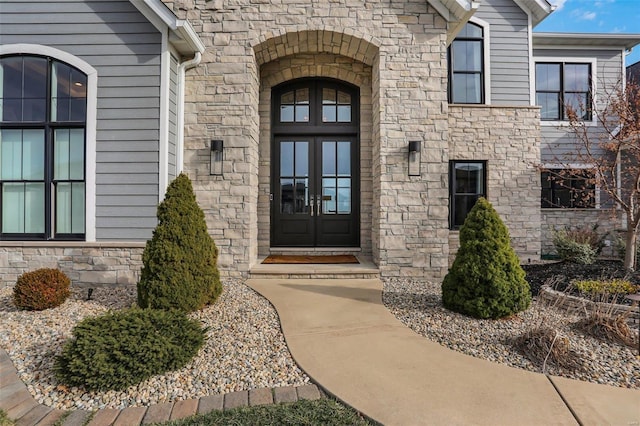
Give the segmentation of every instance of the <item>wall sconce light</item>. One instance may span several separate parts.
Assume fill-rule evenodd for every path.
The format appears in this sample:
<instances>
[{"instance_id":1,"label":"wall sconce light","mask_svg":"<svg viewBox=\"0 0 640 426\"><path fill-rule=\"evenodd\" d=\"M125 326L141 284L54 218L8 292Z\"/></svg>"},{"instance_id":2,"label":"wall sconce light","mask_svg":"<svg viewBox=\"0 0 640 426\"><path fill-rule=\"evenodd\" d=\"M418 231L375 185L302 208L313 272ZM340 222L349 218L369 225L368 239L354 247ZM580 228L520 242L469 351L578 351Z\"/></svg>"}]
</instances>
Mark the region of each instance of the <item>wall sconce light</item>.
<instances>
[{"instance_id":1,"label":"wall sconce light","mask_svg":"<svg viewBox=\"0 0 640 426\"><path fill-rule=\"evenodd\" d=\"M211 140L211 144L210 161L210 175L223 175L223 140Z\"/></svg>"},{"instance_id":2,"label":"wall sconce light","mask_svg":"<svg viewBox=\"0 0 640 426\"><path fill-rule=\"evenodd\" d=\"M408 156L409 176L420 176L421 149L421 141L410 141L408 149Z\"/></svg>"}]
</instances>

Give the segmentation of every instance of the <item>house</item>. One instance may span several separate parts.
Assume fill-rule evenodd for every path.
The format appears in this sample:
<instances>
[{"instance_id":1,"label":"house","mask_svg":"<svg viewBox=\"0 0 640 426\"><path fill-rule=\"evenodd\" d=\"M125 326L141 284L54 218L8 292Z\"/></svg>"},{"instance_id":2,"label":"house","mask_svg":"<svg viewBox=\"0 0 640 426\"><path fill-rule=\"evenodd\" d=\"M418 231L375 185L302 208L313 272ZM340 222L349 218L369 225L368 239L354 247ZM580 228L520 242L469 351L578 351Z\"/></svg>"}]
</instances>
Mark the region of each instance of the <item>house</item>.
<instances>
[{"instance_id":1,"label":"house","mask_svg":"<svg viewBox=\"0 0 640 426\"><path fill-rule=\"evenodd\" d=\"M458 243L458 228L479 195L489 198L509 228L514 248L522 260L538 259L548 247L547 227L597 216L597 205L556 207L541 202L543 190L565 203L560 189L543 187L537 165L552 162L551 146L571 147L567 134L557 129L565 122L560 104L580 100L597 107L597 80L609 85L623 77L625 52L640 42L640 35L540 34L531 30L554 10L546 0L410 0L398 2L361 1L177 0L74 0L39 2L7 0L0 7L0 67L2 118L0 125L0 274L8 285L23 271L41 266L57 266L68 272L75 283L136 283L143 248L156 223L155 210L169 181L183 170L190 176L210 231L220 250L219 265L223 274L245 276L264 255L281 252L354 253L374 261L383 276L411 276L439 279L445 274Z\"/></svg>"}]
</instances>

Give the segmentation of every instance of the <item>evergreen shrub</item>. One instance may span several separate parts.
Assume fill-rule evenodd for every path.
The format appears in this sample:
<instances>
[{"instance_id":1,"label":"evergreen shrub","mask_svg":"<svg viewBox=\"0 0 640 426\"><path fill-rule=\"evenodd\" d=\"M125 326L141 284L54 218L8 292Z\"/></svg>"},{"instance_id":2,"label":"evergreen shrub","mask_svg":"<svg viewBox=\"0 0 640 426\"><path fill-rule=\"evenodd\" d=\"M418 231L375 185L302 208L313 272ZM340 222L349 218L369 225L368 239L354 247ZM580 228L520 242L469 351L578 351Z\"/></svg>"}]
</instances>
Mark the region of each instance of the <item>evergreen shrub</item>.
<instances>
[{"instance_id":1,"label":"evergreen shrub","mask_svg":"<svg viewBox=\"0 0 640 426\"><path fill-rule=\"evenodd\" d=\"M525 278L525 273L519 264L519 260L511 246L508 230L490 203L485 198L480 198L468 215L460 231L460 246L453 264L442 284L443 305L448 309L478 318L500 318L527 309L531 300L530 288Z\"/></svg>"},{"instance_id":2,"label":"evergreen shrub","mask_svg":"<svg viewBox=\"0 0 640 426\"><path fill-rule=\"evenodd\" d=\"M157 211L158 224L153 233L152 239L147 242L143 255L143 266L140 280L137 287L138 293L138 305L143 308L166 309L177 309L189 312L198 310L215 301L222 291L217 262L218 251L214 242L208 233L204 214L196 201L191 182L185 174L180 174L168 187L164 200L160 204Z\"/></svg>"},{"instance_id":3,"label":"evergreen shrub","mask_svg":"<svg viewBox=\"0 0 640 426\"><path fill-rule=\"evenodd\" d=\"M587 265L594 263L601 252L604 245L604 236L599 235L597 231L598 225L591 228L581 227L573 229L566 229L558 230L553 232L553 242L559 257L564 260L574 263Z\"/></svg>"},{"instance_id":4,"label":"evergreen shrub","mask_svg":"<svg viewBox=\"0 0 640 426\"><path fill-rule=\"evenodd\" d=\"M62 304L70 296L70 279L61 271L57 269L44 268L25 273L19 276L13 290L13 296L14 304L20 309L37 311L56 307Z\"/></svg>"},{"instance_id":5,"label":"evergreen shrub","mask_svg":"<svg viewBox=\"0 0 640 426\"><path fill-rule=\"evenodd\" d=\"M54 371L59 382L72 386L84 387L89 390L123 390L152 376L181 368L187 364L197 353L204 343L205 331L197 321L189 319L184 312L135 308L84 319L73 328L73 338L64 344L62 353L55 358Z\"/></svg>"}]
</instances>

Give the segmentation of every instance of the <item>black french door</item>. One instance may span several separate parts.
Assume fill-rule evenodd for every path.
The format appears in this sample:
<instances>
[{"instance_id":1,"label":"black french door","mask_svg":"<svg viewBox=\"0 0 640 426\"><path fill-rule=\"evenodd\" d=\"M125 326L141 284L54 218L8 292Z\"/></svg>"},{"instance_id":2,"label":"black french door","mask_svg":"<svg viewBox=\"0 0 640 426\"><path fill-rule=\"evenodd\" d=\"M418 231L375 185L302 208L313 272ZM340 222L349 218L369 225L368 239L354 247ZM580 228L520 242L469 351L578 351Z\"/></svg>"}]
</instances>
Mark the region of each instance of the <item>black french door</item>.
<instances>
[{"instance_id":1,"label":"black french door","mask_svg":"<svg viewBox=\"0 0 640 426\"><path fill-rule=\"evenodd\" d=\"M272 92L271 223L271 245L275 247L359 247L360 221L359 126L359 91L357 87L330 79L300 79L275 87Z\"/></svg>"},{"instance_id":2,"label":"black french door","mask_svg":"<svg viewBox=\"0 0 640 426\"><path fill-rule=\"evenodd\" d=\"M350 247L359 245L359 184L357 142L355 137L333 136L280 136L274 140L274 175L272 183L272 218L273 222L272 246L301 247Z\"/></svg>"}]
</instances>

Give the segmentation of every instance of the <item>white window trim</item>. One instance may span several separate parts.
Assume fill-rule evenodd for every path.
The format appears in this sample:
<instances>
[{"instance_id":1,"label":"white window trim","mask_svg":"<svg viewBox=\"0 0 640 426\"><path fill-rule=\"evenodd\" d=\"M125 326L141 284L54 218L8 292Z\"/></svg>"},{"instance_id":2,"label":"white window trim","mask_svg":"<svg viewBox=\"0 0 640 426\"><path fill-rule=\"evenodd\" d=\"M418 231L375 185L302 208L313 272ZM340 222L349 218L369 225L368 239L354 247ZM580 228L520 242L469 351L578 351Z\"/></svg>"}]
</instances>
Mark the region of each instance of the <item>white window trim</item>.
<instances>
[{"instance_id":1,"label":"white window trim","mask_svg":"<svg viewBox=\"0 0 640 426\"><path fill-rule=\"evenodd\" d=\"M545 163L541 165L542 169L582 169L584 170L593 169L595 168L591 165L583 163ZM593 210L600 209L600 186L596 183L594 188L595 194L595 207L592 209L586 208L581 208L578 210ZM556 208L545 208L541 210L566 210L572 208L562 207Z\"/></svg>"},{"instance_id":2,"label":"white window trim","mask_svg":"<svg viewBox=\"0 0 640 426\"><path fill-rule=\"evenodd\" d=\"M97 70L83 60L67 52L48 46L32 44L11 44L9 45L0 45L0 55L19 54L47 56L68 64L78 69L87 75L87 111L85 129L86 134L85 147L85 188L86 192L85 197L85 242L96 242L96 136L97 114L97 86L98 74Z\"/></svg>"},{"instance_id":3,"label":"white window trim","mask_svg":"<svg viewBox=\"0 0 640 426\"><path fill-rule=\"evenodd\" d=\"M483 31L483 56L484 92L484 105L491 105L491 64L490 57L491 59L490 51L491 49L490 24L486 21L472 16L468 21L482 27Z\"/></svg>"},{"instance_id":4,"label":"white window trim","mask_svg":"<svg viewBox=\"0 0 640 426\"><path fill-rule=\"evenodd\" d=\"M169 147L169 110L170 98L169 94L170 86L170 76L171 66L168 35L168 31L163 31L161 45L161 69L160 92L160 108L159 139L158 143L159 155L158 180L159 185L158 190L159 203L164 200L166 190L169 183L168 171Z\"/></svg>"},{"instance_id":5,"label":"white window trim","mask_svg":"<svg viewBox=\"0 0 640 426\"><path fill-rule=\"evenodd\" d=\"M584 122L586 126L591 127L598 125L597 116L597 58L589 57L574 57L560 56L556 57L536 56L533 61L533 66L531 70L532 79L530 83L534 94L534 100L535 102L536 84L536 73L535 69L537 63L551 62L552 63L587 63L591 65L591 90L592 96L591 101L593 110L592 113L592 120ZM570 124L568 120L544 120L540 120L542 127L568 127Z\"/></svg>"}]
</instances>

